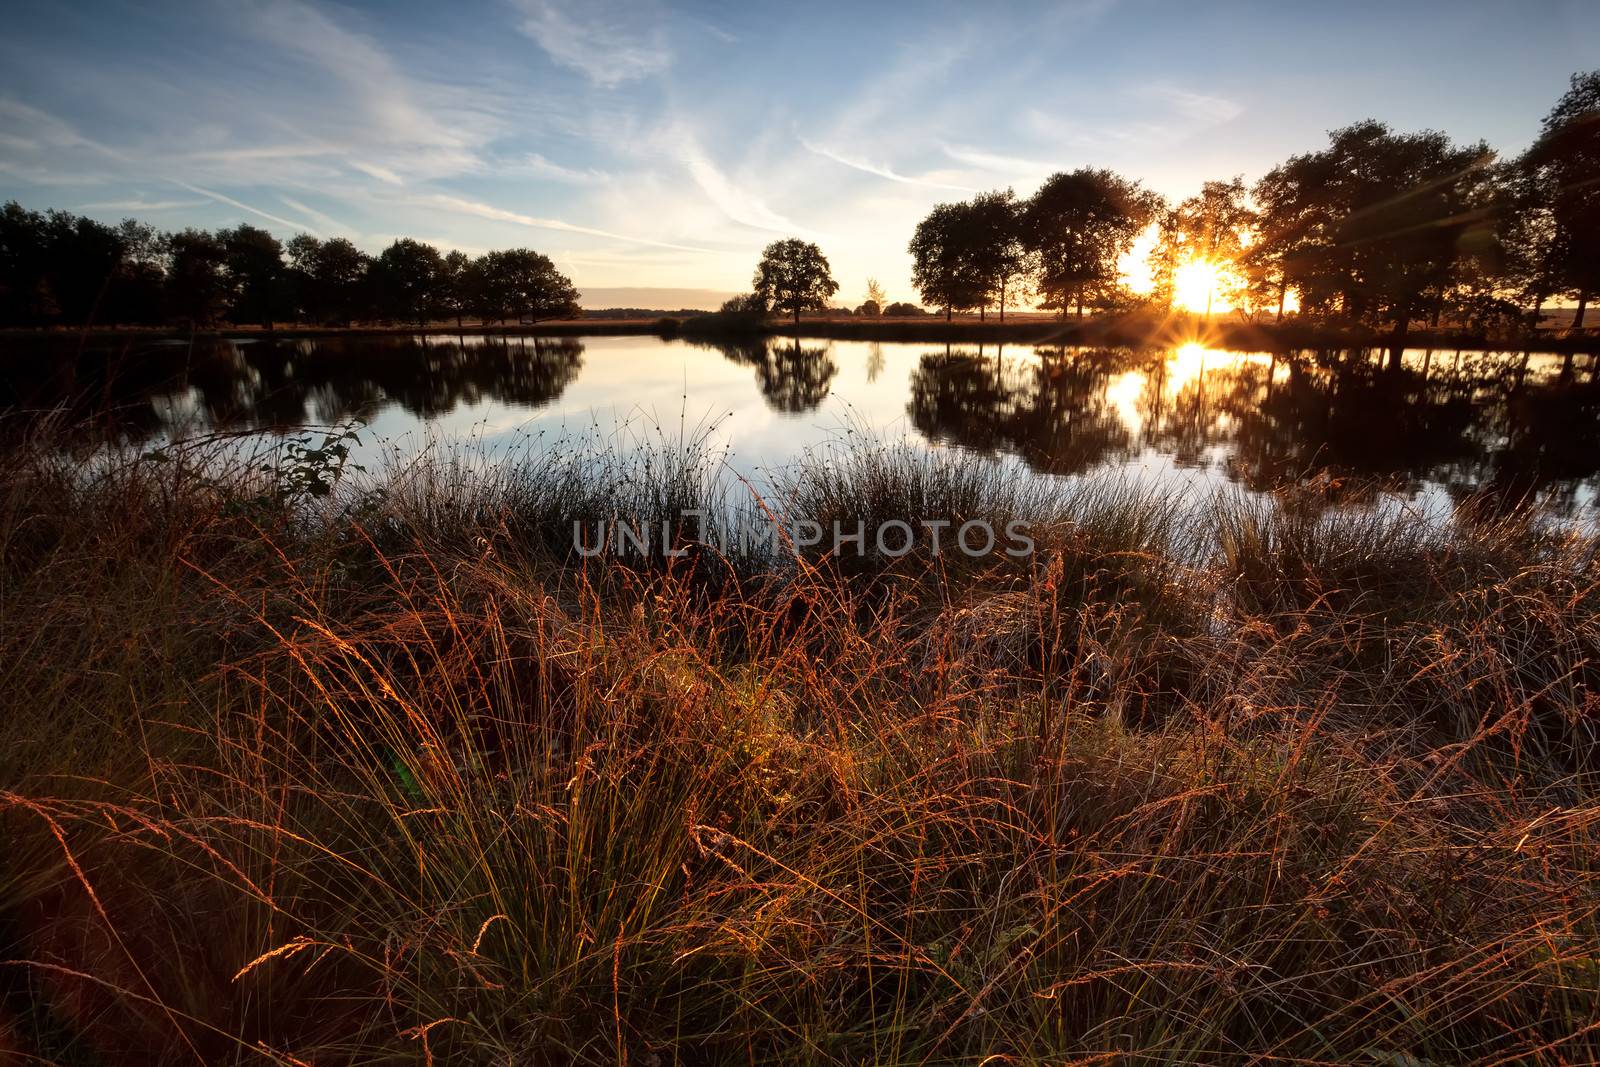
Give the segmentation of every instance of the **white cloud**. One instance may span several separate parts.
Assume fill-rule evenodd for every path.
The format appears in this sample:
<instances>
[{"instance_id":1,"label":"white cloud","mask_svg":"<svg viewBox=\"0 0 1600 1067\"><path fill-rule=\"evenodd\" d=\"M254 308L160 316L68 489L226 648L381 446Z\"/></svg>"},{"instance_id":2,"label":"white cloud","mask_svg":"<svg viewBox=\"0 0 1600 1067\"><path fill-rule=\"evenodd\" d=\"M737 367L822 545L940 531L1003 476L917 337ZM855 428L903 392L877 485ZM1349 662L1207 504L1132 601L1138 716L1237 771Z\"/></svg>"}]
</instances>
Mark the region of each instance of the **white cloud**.
<instances>
[{"instance_id":1,"label":"white cloud","mask_svg":"<svg viewBox=\"0 0 1600 1067\"><path fill-rule=\"evenodd\" d=\"M352 228L296 199L289 196L280 194L279 199L287 206L301 215L310 218L326 231L336 234L355 234Z\"/></svg>"},{"instance_id":2,"label":"white cloud","mask_svg":"<svg viewBox=\"0 0 1600 1067\"><path fill-rule=\"evenodd\" d=\"M270 0L254 8L248 25L258 37L304 65L302 79L289 83L275 104L277 112L255 103L247 113L266 116L268 123L293 130L299 135L283 154L284 158L327 156L389 185L403 184L408 177L430 179L474 172L482 167L481 150L500 130L500 122L486 109L483 95L429 81L405 68L372 37L342 24L307 0Z\"/></svg>"},{"instance_id":3,"label":"white cloud","mask_svg":"<svg viewBox=\"0 0 1600 1067\"><path fill-rule=\"evenodd\" d=\"M899 183L960 192L977 192L973 187L945 183L902 175L888 167L846 156L832 149L815 144L804 138L800 138L801 143L807 150L850 168Z\"/></svg>"},{"instance_id":4,"label":"white cloud","mask_svg":"<svg viewBox=\"0 0 1600 1067\"><path fill-rule=\"evenodd\" d=\"M404 184L403 179L391 169L367 162L354 160L349 163L351 167L386 184L398 186Z\"/></svg>"},{"instance_id":5,"label":"white cloud","mask_svg":"<svg viewBox=\"0 0 1600 1067\"><path fill-rule=\"evenodd\" d=\"M568 0L514 0L523 17L519 29L538 44L554 62L580 72L598 86L609 88L665 71L673 60L653 13L638 4L608 0L587 0L575 3Z\"/></svg>"},{"instance_id":6,"label":"white cloud","mask_svg":"<svg viewBox=\"0 0 1600 1067\"><path fill-rule=\"evenodd\" d=\"M678 154L698 187L721 212L734 221L753 228L812 238L820 236L771 209L761 198L730 180L689 136L685 135Z\"/></svg>"},{"instance_id":7,"label":"white cloud","mask_svg":"<svg viewBox=\"0 0 1600 1067\"><path fill-rule=\"evenodd\" d=\"M581 226L556 219L535 217L495 207L485 203L443 194L436 194L424 198L418 202L454 212L492 220L510 222L529 227L582 234L647 246L710 254L710 249L627 235L601 229Z\"/></svg>"},{"instance_id":8,"label":"white cloud","mask_svg":"<svg viewBox=\"0 0 1600 1067\"><path fill-rule=\"evenodd\" d=\"M130 199L82 204L78 209L82 211L109 211L154 212L185 209L203 206L209 202L205 200L146 200L140 195Z\"/></svg>"},{"instance_id":9,"label":"white cloud","mask_svg":"<svg viewBox=\"0 0 1600 1067\"><path fill-rule=\"evenodd\" d=\"M1143 90L1146 94L1169 105L1182 118L1205 126L1217 125L1230 121L1243 113L1243 107L1235 101L1222 97L1167 85L1152 85Z\"/></svg>"},{"instance_id":10,"label":"white cloud","mask_svg":"<svg viewBox=\"0 0 1600 1067\"><path fill-rule=\"evenodd\" d=\"M1050 174L1062 168L1040 161L990 152L967 146L948 144L942 144L941 148L950 158L960 163L986 171L1023 177L1036 177Z\"/></svg>"},{"instance_id":11,"label":"white cloud","mask_svg":"<svg viewBox=\"0 0 1600 1067\"><path fill-rule=\"evenodd\" d=\"M568 167L554 162L539 153L529 153L520 160L504 167L495 168L498 173L521 173L537 178L566 184L581 185L610 180L610 175L597 169Z\"/></svg>"},{"instance_id":12,"label":"white cloud","mask_svg":"<svg viewBox=\"0 0 1600 1067\"><path fill-rule=\"evenodd\" d=\"M197 194L261 217L293 230L306 232L316 236L321 236L321 232L304 223L294 221L265 211L220 193L173 179L173 184Z\"/></svg>"}]
</instances>

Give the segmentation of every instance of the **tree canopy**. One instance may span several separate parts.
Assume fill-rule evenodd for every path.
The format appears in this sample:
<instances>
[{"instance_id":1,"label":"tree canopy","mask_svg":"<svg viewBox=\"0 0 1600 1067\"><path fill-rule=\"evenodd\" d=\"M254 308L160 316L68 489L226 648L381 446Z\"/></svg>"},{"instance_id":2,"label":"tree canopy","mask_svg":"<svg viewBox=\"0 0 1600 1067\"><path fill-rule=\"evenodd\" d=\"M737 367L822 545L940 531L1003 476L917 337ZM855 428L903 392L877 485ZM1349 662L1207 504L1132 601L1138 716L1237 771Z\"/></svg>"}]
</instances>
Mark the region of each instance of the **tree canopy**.
<instances>
[{"instance_id":1,"label":"tree canopy","mask_svg":"<svg viewBox=\"0 0 1600 1067\"><path fill-rule=\"evenodd\" d=\"M1600 70L1573 75L1569 88L1543 120L1540 139L1527 152L1523 164L1549 213L1550 237L1543 263L1544 280L1550 291L1575 296L1580 304L1574 326L1581 326L1588 298L1600 289Z\"/></svg>"},{"instance_id":2,"label":"tree canopy","mask_svg":"<svg viewBox=\"0 0 1600 1067\"><path fill-rule=\"evenodd\" d=\"M0 208L0 324L24 326L175 322L209 325L221 320L267 326L283 321L337 324L377 318L421 325L442 315L460 319L466 310L482 311L486 319L531 321L579 314L577 288L544 256L527 248L492 252L474 259L459 250L443 255L431 245L403 237L372 258L346 238L323 239L302 232L281 243L272 233L247 223L213 232L196 229L164 234L131 218L114 227L65 212L37 213L10 201Z\"/></svg>"},{"instance_id":3,"label":"tree canopy","mask_svg":"<svg viewBox=\"0 0 1600 1067\"><path fill-rule=\"evenodd\" d=\"M775 242L767 246L757 267L752 282L753 289L771 308L791 314L796 325L803 310L823 310L839 286L832 276L828 261L816 244L795 238Z\"/></svg>"},{"instance_id":4,"label":"tree canopy","mask_svg":"<svg viewBox=\"0 0 1600 1067\"><path fill-rule=\"evenodd\" d=\"M1483 144L1456 146L1441 132L1398 134L1380 122L1366 121L1332 132L1327 149L1298 156L1270 172L1256 188L1263 216L1262 255L1276 258L1286 279L1299 292L1302 308L1358 322L1390 322L1402 331L1410 320L1443 300L1456 280L1463 250L1492 241L1493 203L1488 190L1494 154Z\"/></svg>"},{"instance_id":5,"label":"tree canopy","mask_svg":"<svg viewBox=\"0 0 1600 1067\"><path fill-rule=\"evenodd\" d=\"M1127 253L1161 208L1161 198L1135 181L1106 170L1081 168L1072 172L1050 175L1024 207L1022 221L1024 246L1037 258L1037 283L1046 307L1075 308L1080 317L1086 304L1107 300L1119 286L1121 256Z\"/></svg>"}]
</instances>

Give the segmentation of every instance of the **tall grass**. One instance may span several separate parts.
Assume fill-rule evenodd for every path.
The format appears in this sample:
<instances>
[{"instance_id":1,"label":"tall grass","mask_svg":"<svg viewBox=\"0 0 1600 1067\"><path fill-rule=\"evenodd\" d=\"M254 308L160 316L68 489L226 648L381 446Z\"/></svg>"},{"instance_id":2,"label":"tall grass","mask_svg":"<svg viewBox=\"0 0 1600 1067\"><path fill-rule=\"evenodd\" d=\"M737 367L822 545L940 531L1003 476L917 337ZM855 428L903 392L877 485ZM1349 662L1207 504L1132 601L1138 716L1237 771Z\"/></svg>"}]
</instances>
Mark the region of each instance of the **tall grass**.
<instances>
[{"instance_id":1,"label":"tall grass","mask_svg":"<svg viewBox=\"0 0 1600 1067\"><path fill-rule=\"evenodd\" d=\"M1303 494L1187 512L1112 483L1041 487L980 461L867 445L815 456L772 486L746 487L694 443L626 453L538 450L488 466L445 455L343 481L329 497L287 495L271 471L190 450L83 471L40 447L7 458L0 509L0 684L12 708L0 721L0 1051L51 1063L1033 1063L1054 1062L1584 1063L1600 1054L1600 943L1592 672L1596 638L1594 539L1538 533L1526 517L1431 524L1324 507ZM812 519L1026 518L1038 539L1032 557L855 559L812 550L761 565L705 547L688 557L575 556L570 518L671 517L686 507Z\"/></svg>"}]
</instances>

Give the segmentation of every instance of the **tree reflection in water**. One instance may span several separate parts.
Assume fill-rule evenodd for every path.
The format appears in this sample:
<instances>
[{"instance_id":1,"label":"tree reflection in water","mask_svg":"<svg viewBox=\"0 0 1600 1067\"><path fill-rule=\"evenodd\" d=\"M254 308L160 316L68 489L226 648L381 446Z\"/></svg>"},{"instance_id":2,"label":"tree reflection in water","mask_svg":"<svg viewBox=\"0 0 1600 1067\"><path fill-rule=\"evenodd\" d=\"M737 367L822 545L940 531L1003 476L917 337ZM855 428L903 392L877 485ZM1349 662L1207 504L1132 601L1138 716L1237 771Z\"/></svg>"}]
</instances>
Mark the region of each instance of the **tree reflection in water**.
<instances>
[{"instance_id":1,"label":"tree reflection in water","mask_svg":"<svg viewBox=\"0 0 1600 1067\"><path fill-rule=\"evenodd\" d=\"M755 368L757 385L764 400L773 409L784 414L801 414L816 410L829 395L838 370L828 345L803 345L798 337L789 339L752 337L701 342L702 346L712 348L734 363Z\"/></svg>"},{"instance_id":2,"label":"tree reflection in water","mask_svg":"<svg viewBox=\"0 0 1600 1067\"><path fill-rule=\"evenodd\" d=\"M1072 475L1153 452L1180 466L1208 467L1251 489L1266 489L1315 471L1386 478L1409 492L1433 482L1460 496L1483 488L1505 498L1541 491L1566 504L1600 468L1600 393L1590 363L1520 354L1412 352L1400 368L1386 369L1381 353L1360 350L1243 354L1185 346L1175 350L1115 348L984 350L946 348L923 355L912 377L908 410L915 428L931 439L979 450L1015 452L1040 471Z\"/></svg>"},{"instance_id":3,"label":"tree reflection in water","mask_svg":"<svg viewBox=\"0 0 1600 1067\"><path fill-rule=\"evenodd\" d=\"M1110 464L1163 461L1261 491L1317 471L1383 478L1405 492L1434 486L1459 496L1485 488L1507 503L1536 492L1569 509L1592 498L1600 465L1600 393L1592 359L1514 353L1410 352L1396 369L1378 351L1227 352L1190 345L1178 348L944 347L922 352L908 382L910 422L929 440L1021 456L1037 470L1070 476ZM92 413L97 436L136 442L164 433L287 428L365 419L394 407L421 421L489 401L536 410L557 403L585 365L584 343L566 338L349 337L309 339L205 340L187 344L140 342L89 352L61 340L36 352L11 345L0 378L0 431L22 432L31 421L16 412L66 411L65 424ZM868 379L883 374L885 345L850 349L787 338L727 339L697 343L752 373L760 402L791 417L816 413L839 384L838 351L848 351ZM616 360L649 359L654 352L621 346Z\"/></svg>"},{"instance_id":4,"label":"tree reflection in water","mask_svg":"<svg viewBox=\"0 0 1600 1067\"><path fill-rule=\"evenodd\" d=\"M421 419L445 414L463 405L492 401L535 408L552 404L577 377L583 365L584 344L571 338L428 337L237 341L214 339L187 345L154 345L117 354L38 361L35 374L8 374L3 407L27 410L63 409L75 414L95 413L99 424L124 439L138 441L160 432L196 432L239 429L276 429L368 419L391 403Z\"/></svg>"}]
</instances>

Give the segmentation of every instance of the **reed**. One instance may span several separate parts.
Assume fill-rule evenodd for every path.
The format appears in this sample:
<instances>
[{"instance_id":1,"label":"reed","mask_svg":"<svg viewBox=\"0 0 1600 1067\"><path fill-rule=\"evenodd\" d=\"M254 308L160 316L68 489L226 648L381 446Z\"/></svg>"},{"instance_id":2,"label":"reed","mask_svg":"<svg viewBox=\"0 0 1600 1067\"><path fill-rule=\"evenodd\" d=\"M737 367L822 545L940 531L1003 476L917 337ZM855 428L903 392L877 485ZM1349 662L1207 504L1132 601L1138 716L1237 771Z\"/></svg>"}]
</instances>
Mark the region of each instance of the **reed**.
<instances>
[{"instance_id":1,"label":"reed","mask_svg":"<svg viewBox=\"0 0 1600 1067\"><path fill-rule=\"evenodd\" d=\"M49 1063L1015 1063L1052 1062L1579 1063L1600 1057L1600 939L1593 667L1597 646L1594 536L1543 529L1533 515L1376 516L1298 491L1265 500L1159 501L1125 484L1025 482L991 462L864 441L814 456L762 486L729 475L704 433L686 439L534 448L490 458L435 452L368 473L341 468L328 493L225 442L70 464L44 438L5 459L0 493L0 690L13 696L0 724L0 1051ZM578 556L569 549L571 517L673 518L688 505L731 517L1026 519L1039 533L1031 557L833 559L816 549L742 561L703 543L688 557Z\"/></svg>"}]
</instances>

